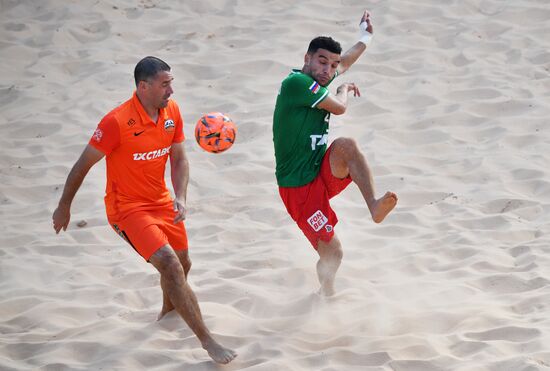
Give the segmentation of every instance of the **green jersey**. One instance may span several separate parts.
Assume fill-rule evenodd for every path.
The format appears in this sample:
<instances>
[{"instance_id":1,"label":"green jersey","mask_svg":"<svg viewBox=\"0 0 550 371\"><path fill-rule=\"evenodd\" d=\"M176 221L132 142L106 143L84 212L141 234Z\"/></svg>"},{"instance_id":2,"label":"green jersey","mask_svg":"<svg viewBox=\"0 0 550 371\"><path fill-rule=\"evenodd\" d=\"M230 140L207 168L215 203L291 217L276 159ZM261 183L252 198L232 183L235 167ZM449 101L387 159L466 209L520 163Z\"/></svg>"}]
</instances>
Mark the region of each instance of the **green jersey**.
<instances>
[{"instance_id":1,"label":"green jersey","mask_svg":"<svg viewBox=\"0 0 550 371\"><path fill-rule=\"evenodd\" d=\"M273 119L273 135L276 163L276 176L278 185L282 187L296 187L304 185L312 181L318 174L324 154L327 148L330 112L315 107L330 94L326 87L320 86L312 77L297 70L293 70L288 77L283 80L277 99Z\"/></svg>"}]
</instances>

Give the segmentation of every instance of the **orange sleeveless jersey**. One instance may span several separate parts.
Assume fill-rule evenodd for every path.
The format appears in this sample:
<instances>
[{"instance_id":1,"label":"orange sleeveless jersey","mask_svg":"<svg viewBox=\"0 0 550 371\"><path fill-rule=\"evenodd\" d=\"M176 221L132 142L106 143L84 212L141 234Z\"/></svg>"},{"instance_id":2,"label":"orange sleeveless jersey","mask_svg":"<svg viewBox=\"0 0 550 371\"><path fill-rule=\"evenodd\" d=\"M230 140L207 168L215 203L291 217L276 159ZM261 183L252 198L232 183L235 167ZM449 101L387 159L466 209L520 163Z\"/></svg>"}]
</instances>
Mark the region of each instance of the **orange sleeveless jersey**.
<instances>
[{"instance_id":1,"label":"orange sleeveless jersey","mask_svg":"<svg viewBox=\"0 0 550 371\"><path fill-rule=\"evenodd\" d=\"M110 112L101 120L88 144L106 154L107 177L105 203L108 219L120 220L131 212L152 209L171 203L171 197L165 182L165 169L171 145L184 141L183 123L178 106L174 101L170 100L166 108L160 109L158 121L154 123L145 111L134 91L133 97Z\"/></svg>"}]
</instances>

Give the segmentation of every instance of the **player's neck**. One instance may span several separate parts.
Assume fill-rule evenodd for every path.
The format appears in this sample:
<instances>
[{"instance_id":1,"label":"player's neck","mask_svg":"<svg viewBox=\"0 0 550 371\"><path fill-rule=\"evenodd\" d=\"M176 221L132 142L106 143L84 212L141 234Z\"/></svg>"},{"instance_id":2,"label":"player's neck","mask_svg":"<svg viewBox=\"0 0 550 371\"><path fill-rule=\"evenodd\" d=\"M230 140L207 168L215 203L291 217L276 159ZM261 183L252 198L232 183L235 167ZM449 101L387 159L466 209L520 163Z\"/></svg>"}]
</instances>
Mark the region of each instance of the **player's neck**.
<instances>
[{"instance_id":1,"label":"player's neck","mask_svg":"<svg viewBox=\"0 0 550 371\"><path fill-rule=\"evenodd\" d=\"M159 110L156 108L148 107L144 106L144 108L147 114L151 119L154 123L156 123L159 115Z\"/></svg>"},{"instance_id":2,"label":"player's neck","mask_svg":"<svg viewBox=\"0 0 550 371\"><path fill-rule=\"evenodd\" d=\"M140 97L140 94L137 94L139 100L142 106L147 114L151 119L154 123L156 123L159 115L159 111L158 108L148 103L146 99L143 99L143 97Z\"/></svg>"}]
</instances>

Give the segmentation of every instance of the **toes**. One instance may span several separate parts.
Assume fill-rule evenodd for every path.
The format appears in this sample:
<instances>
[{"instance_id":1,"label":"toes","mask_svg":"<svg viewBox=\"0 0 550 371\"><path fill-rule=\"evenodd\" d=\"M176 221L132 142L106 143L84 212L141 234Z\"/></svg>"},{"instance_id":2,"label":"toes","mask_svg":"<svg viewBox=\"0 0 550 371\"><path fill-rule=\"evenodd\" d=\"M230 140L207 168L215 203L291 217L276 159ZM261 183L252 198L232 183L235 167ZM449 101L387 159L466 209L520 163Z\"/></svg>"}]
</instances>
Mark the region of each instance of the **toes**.
<instances>
[{"instance_id":1,"label":"toes","mask_svg":"<svg viewBox=\"0 0 550 371\"><path fill-rule=\"evenodd\" d=\"M397 195L395 193L391 192L387 192L383 198L385 200L391 201L396 203L398 199Z\"/></svg>"}]
</instances>

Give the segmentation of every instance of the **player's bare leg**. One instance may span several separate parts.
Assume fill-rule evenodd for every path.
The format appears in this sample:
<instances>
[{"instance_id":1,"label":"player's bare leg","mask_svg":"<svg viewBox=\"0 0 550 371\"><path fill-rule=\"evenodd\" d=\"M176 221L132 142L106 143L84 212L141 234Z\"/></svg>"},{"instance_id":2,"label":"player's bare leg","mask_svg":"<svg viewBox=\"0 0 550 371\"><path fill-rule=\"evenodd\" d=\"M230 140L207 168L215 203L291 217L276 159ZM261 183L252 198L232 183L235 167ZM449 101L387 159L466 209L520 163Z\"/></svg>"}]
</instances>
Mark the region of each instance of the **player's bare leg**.
<instances>
[{"instance_id":1,"label":"player's bare leg","mask_svg":"<svg viewBox=\"0 0 550 371\"><path fill-rule=\"evenodd\" d=\"M176 310L199 339L203 347L208 353L212 359L218 363L225 364L233 360L238 355L232 350L224 347L214 340L203 321L196 297L186 280L183 267L178 257L174 251L169 245L165 245L154 254L149 261L161 273L161 286Z\"/></svg>"},{"instance_id":2,"label":"player's bare leg","mask_svg":"<svg viewBox=\"0 0 550 371\"><path fill-rule=\"evenodd\" d=\"M174 307L165 291L164 287L162 287L162 283L161 281L161 285L163 292L163 303L162 308L160 312L157 317L157 321L161 320L167 313L171 312L174 308Z\"/></svg>"},{"instance_id":3,"label":"player's bare leg","mask_svg":"<svg viewBox=\"0 0 550 371\"><path fill-rule=\"evenodd\" d=\"M174 250L184 270L186 280L192 264L188 254L188 250ZM161 284L162 289L163 293L163 303L161 311L156 319L158 320L163 319L164 315L168 313L174 309L174 305L173 305Z\"/></svg>"},{"instance_id":4,"label":"player's bare leg","mask_svg":"<svg viewBox=\"0 0 550 371\"><path fill-rule=\"evenodd\" d=\"M332 174L338 178L344 178L349 174L354 182L359 188L369 208L373 220L377 223L382 222L387 215L392 211L396 204L398 199L396 194L392 192L388 192L379 199L375 199L374 183L370 169L364 156L360 151L355 140L348 138L338 138L333 142L330 157L330 163Z\"/></svg>"},{"instance_id":5,"label":"player's bare leg","mask_svg":"<svg viewBox=\"0 0 550 371\"><path fill-rule=\"evenodd\" d=\"M332 296L334 293L334 281L336 273L341 263L343 253L340 242L336 235L328 242L319 240L317 247L317 251L320 257L319 261L317 263L317 274L321 286L319 293L326 296Z\"/></svg>"}]
</instances>

